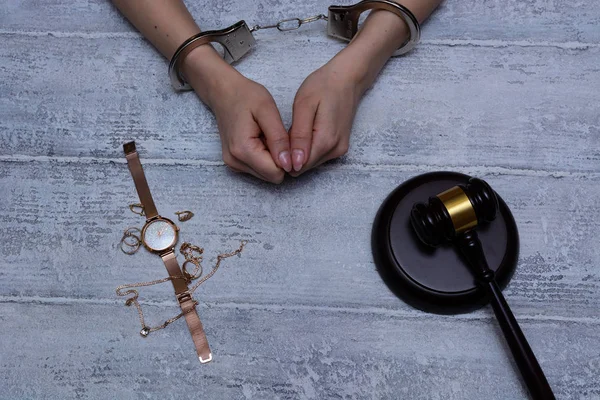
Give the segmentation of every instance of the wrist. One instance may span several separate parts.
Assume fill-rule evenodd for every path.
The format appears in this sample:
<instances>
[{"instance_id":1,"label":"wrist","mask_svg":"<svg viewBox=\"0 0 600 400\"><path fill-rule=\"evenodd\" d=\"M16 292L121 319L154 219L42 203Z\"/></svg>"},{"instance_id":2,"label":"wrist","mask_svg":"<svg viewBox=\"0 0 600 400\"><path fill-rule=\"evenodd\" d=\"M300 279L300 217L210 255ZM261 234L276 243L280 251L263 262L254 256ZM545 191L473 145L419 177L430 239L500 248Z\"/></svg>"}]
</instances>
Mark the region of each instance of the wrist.
<instances>
[{"instance_id":1,"label":"wrist","mask_svg":"<svg viewBox=\"0 0 600 400\"><path fill-rule=\"evenodd\" d=\"M409 37L410 33L408 26L404 20L394 13L383 10L378 10L372 12L365 21L363 25L350 44L361 47L366 52L370 53L372 57L382 56L389 59L398 48L404 44Z\"/></svg>"},{"instance_id":2,"label":"wrist","mask_svg":"<svg viewBox=\"0 0 600 400\"><path fill-rule=\"evenodd\" d=\"M373 81L373 76L377 74L373 69L368 60L361 54L359 49L355 48L350 48L349 46L336 55L326 64L333 73L336 78L341 82L349 83L355 88L360 96L369 88Z\"/></svg>"},{"instance_id":3,"label":"wrist","mask_svg":"<svg viewBox=\"0 0 600 400\"><path fill-rule=\"evenodd\" d=\"M202 101L212 109L212 99L216 93L220 92L220 86L230 78L232 74L240 75L239 73L223 59L211 45L202 45L191 51L182 61L180 70L183 77L194 89Z\"/></svg>"},{"instance_id":4,"label":"wrist","mask_svg":"<svg viewBox=\"0 0 600 400\"><path fill-rule=\"evenodd\" d=\"M374 11L368 17L359 31L347 47L336 56L342 64L347 65L355 82L365 91L373 82L383 66L396 50L408 39L410 32L405 22L395 14L385 11Z\"/></svg>"}]
</instances>

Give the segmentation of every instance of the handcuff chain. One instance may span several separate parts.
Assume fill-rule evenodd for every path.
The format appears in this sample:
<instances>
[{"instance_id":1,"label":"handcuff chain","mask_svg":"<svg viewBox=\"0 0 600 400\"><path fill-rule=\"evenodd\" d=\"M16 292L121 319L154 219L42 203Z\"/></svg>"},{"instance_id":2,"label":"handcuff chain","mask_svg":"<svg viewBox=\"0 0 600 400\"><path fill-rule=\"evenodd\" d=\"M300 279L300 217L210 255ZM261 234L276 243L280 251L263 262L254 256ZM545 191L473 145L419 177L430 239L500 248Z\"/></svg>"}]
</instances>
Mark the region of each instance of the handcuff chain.
<instances>
[{"instance_id":1,"label":"handcuff chain","mask_svg":"<svg viewBox=\"0 0 600 400\"><path fill-rule=\"evenodd\" d=\"M320 14L313 16L302 19L300 18L290 18L281 20L275 24L267 25L254 25L250 30L250 32L254 32L259 30L276 28L281 32L290 31L299 29L302 25L320 20L328 20L327 16L323 14Z\"/></svg>"}]
</instances>

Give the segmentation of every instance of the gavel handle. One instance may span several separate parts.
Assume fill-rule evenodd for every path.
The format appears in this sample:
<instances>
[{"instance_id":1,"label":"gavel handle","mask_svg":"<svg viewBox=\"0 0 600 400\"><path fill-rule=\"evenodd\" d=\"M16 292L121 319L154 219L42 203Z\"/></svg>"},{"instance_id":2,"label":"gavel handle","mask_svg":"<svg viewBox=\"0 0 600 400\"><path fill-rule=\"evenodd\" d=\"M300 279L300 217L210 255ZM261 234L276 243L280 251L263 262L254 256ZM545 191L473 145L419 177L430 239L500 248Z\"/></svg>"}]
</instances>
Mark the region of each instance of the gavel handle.
<instances>
[{"instance_id":1,"label":"gavel handle","mask_svg":"<svg viewBox=\"0 0 600 400\"><path fill-rule=\"evenodd\" d=\"M480 283L487 291L490 298L492 307L516 363L534 400L554 400L555 397L540 366L521 329L503 295L495 280Z\"/></svg>"},{"instance_id":2,"label":"gavel handle","mask_svg":"<svg viewBox=\"0 0 600 400\"><path fill-rule=\"evenodd\" d=\"M489 296L492 307L510 349L531 395L534 400L554 400L555 397L539 364L521 329L495 280L495 275L488 265L481 244L475 231L469 231L457 237L457 244L467 260L479 283Z\"/></svg>"}]
</instances>

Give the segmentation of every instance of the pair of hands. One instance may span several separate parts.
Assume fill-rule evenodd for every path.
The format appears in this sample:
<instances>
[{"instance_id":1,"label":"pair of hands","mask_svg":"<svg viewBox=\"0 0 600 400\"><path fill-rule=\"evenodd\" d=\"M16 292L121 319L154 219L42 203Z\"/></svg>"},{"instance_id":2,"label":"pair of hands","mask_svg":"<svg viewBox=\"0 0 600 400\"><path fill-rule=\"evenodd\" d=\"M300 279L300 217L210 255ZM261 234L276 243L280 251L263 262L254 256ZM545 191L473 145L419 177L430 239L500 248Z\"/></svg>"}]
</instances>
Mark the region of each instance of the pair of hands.
<instances>
[{"instance_id":1,"label":"pair of hands","mask_svg":"<svg viewBox=\"0 0 600 400\"><path fill-rule=\"evenodd\" d=\"M286 172L295 177L327 161L344 155L348 149L352 123L360 100L365 90L364 73L341 52L326 64L308 76L299 89L294 100L292 125L289 131L285 129L280 114L273 98L265 87L245 77L228 65L208 46L201 46L186 57L181 71L199 96L214 112L221 137L223 161L234 171L248 173L271 183L282 183Z\"/></svg>"}]
</instances>

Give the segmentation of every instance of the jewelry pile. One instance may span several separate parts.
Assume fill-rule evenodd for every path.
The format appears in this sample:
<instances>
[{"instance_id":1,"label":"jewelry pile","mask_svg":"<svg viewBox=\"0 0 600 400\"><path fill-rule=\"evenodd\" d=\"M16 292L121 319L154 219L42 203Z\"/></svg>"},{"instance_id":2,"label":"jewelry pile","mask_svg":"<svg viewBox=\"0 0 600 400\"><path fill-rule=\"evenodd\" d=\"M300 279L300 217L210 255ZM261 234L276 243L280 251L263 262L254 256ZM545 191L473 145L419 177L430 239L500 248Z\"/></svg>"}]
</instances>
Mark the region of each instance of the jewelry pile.
<instances>
[{"instance_id":1,"label":"jewelry pile","mask_svg":"<svg viewBox=\"0 0 600 400\"><path fill-rule=\"evenodd\" d=\"M222 260L236 255L241 253L248 241L241 241L240 247L232 252L217 255L217 260L213 268L206 276L202 276L203 272L202 264L204 249L188 242L183 242L180 247L179 252L184 256L185 260L182 266L182 271L183 277L179 276L171 276L164 278L146 282L141 282L121 285L116 288L116 294L119 296L127 296L131 295L125 302L126 306L134 305L137 310L142 328L139 335L146 337L152 332L163 329L173 322L184 316L183 312L173 317L168 319L161 324L153 327L148 326L145 321L141 305L138 300L139 292L135 288L150 286L181 278L185 279L187 284L196 283L187 291L191 296L198 287L212 277L219 268ZM142 243L141 237L142 233L140 229L136 227L129 227L124 232L119 245L122 252L128 255L133 255L138 251ZM195 214L188 210L175 212L179 221L184 222L190 220ZM145 215L143 206L138 203L129 205L130 210L134 213L141 216ZM190 273L187 268L190 263L194 266L194 270ZM197 305L197 300L193 302Z\"/></svg>"}]
</instances>

